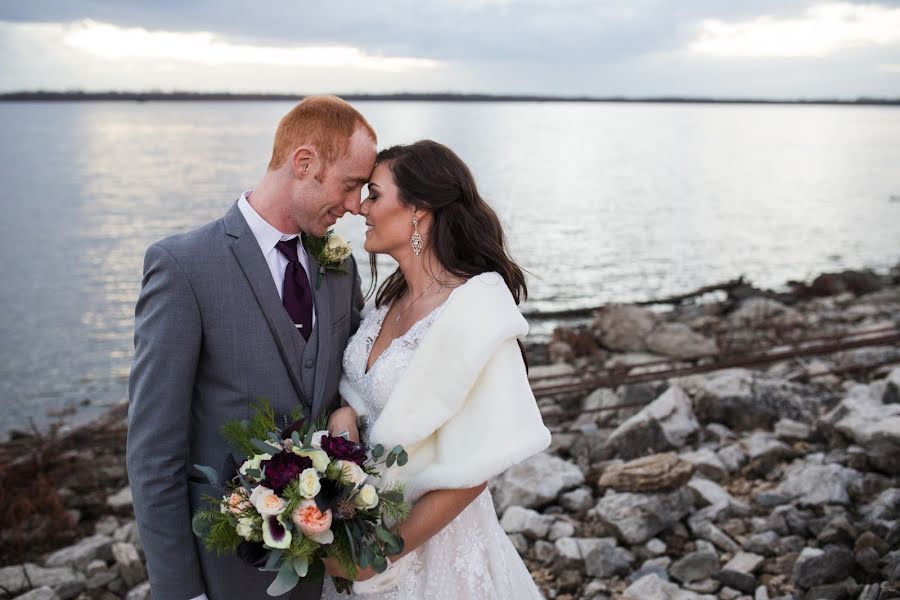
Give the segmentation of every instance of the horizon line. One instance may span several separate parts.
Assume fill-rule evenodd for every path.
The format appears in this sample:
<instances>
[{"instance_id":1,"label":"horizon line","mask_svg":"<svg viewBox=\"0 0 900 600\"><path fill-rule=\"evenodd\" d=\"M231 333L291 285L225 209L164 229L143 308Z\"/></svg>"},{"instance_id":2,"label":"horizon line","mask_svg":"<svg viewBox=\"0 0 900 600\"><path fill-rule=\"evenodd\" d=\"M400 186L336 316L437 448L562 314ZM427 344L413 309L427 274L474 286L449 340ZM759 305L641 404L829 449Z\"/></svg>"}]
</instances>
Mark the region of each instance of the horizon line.
<instances>
[{"instance_id":1,"label":"horizon line","mask_svg":"<svg viewBox=\"0 0 900 600\"><path fill-rule=\"evenodd\" d=\"M498 102L650 103L744 104L859 105L900 105L900 98L858 96L854 98L828 97L769 98L674 95L621 95L601 96L579 95L522 94L459 93L450 92L396 92L392 93L355 93L333 94L349 101L409 101ZM120 91L89 92L80 90L58 91L36 90L24 91L0 92L0 101L90 101L95 100L126 101L253 101L298 100L313 94L271 93L258 92Z\"/></svg>"}]
</instances>

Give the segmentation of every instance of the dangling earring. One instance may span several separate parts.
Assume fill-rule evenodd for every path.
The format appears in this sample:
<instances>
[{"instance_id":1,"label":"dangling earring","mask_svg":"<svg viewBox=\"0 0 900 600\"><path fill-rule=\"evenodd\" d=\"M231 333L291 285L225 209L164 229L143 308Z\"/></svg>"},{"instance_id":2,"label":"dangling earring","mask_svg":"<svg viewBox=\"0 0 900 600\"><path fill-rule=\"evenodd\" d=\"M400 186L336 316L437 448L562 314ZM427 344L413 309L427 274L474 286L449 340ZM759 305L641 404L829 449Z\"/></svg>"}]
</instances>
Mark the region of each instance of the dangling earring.
<instances>
[{"instance_id":1,"label":"dangling earring","mask_svg":"<svg viewBox=\"0 0 900 600\"><path fill-rule=\"evenodd\" d=\"M416 256L419 256L424 246L424 241L418 230L419 219L414 215L413 216L414 233L411 238L411 244L413 249Z\"/></svg>"}]
</instances>

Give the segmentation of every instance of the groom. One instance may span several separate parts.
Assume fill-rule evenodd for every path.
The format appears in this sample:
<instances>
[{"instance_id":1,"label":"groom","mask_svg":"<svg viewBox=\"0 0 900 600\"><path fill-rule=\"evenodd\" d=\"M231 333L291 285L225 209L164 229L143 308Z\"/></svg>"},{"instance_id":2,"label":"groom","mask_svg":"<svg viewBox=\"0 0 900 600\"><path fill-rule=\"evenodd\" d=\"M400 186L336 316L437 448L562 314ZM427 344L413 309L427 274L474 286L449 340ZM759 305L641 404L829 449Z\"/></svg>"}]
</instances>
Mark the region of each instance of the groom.
<instances>
[{"instance_id":1,"label":"groom","mask_svg":"<svg viewBox=\"0 0 900 600\"><path fill-rule=\"evenodd\" d=\"M316 257L304 247L297 234L321 236L345 213L358 213L362 186L368 181L376 156L376 134L361 114L337 97L308 97L283 117L279 124L269 168L255 189L245 192L222 218L194 231L157 241L146 252L143 282L135 317L135 362L131 373L127 465L138 526L148 566L153 600L245 600L264 598L274 573L262 573L235 557L218 557L206 551L192 533L191 516L207 495L221 497L223 491L208 485L193 464L221 466L229 450L219 433L225 420L247 418L251 400L268 398L277 414L288 414L298 405L313 418L336 408L342 357L349 335L358 327L362 298L356 264L351 257L343 265L345 272L321 271ZM321 584L299 585L288 597L294 600L319 599Z\"/></svg>"}]
</instances>

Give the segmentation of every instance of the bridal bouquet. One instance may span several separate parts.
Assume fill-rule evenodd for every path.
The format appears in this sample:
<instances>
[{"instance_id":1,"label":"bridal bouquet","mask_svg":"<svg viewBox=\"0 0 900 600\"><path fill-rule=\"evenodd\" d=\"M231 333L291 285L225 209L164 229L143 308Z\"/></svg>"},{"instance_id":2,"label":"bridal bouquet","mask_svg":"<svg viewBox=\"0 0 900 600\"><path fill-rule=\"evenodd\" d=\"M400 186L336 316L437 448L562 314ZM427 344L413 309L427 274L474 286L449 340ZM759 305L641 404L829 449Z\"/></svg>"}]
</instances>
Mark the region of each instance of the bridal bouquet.
<instances>
[{"instance_id":1,"label":"bridal bouquet","mask_svg":"<svg viewBox=\"0 0 900 600\"><path fill-rule=\"evenodd\" d=\"M193 519L194 531L208 549L219 554L235 554L260 570L278 573L267 591L273 597L293 589L302 578L315 579L325 576L323 557L334 557L352 578L358 568L372 567L379 574L387 568L387 556L402 552L403 540L385 525L407 517L409 509L402 486L394 485L380 490L367 480L369 475L377 475L378 464L404 466L408 457L402 447L396 446L388 452L379 444L369 454L364 448L341 437L331 437L325 427L326 418L313 423L300 419L278 429L274 412L266 402L260 402L247 421L228 421L223 428L223 436L235 450L248 457L235 471L230 481L220 482L218 473L210 467L194 465L215 485L228 491L222 498L206 497L212 507L197 512ZM340 591L351 591L352 581L335 578L335 586Z\"/></svg>"}]
</instances>

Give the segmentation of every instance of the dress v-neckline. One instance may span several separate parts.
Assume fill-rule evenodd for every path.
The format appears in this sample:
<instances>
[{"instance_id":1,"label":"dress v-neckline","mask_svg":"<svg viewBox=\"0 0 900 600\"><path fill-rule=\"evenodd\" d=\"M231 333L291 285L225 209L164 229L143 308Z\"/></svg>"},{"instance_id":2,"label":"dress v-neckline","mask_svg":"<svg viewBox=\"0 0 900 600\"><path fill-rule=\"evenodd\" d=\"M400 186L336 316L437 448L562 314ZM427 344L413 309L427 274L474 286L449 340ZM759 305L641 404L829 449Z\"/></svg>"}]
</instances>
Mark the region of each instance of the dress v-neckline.
<instances>
[{"instance_id":1,"label":"dress v-neckline","mask_svg":"<svg viewBox=\"0 0 900 600\"><path fill-rule=\"evenodd\" d=\"M407 337L414 331L424 322L430 318L450 300L461 285L452 290L445 300L439 304L420 319L413 323L405 333L400 336L393 338L390 342L375 359L370 366L369 361L371 354L383 328L387 315L390 310L390 306L383 307L383 312L372 339L372 344L369 348L365 358L363 376L366 377L370 374L381 359L394 347L395 343Z\"/></svg>"}]
</instances>

